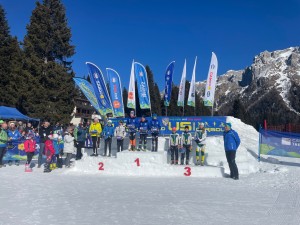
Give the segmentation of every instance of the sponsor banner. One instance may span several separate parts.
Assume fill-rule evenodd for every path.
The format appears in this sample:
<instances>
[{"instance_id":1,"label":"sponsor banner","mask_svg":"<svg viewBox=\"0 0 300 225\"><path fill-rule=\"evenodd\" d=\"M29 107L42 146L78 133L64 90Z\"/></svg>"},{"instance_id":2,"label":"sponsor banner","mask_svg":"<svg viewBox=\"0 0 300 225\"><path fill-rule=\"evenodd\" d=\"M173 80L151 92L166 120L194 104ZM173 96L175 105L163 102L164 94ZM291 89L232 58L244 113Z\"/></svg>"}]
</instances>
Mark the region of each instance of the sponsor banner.
<instances>
[{"instance_id":1,"label":"sponsor banner","mask_svg":"<svg viewBox=\"0 0 300 225\"><path fill-rule=\"evenodd\" d=\"M169 106L170 102L172 89L173 75L175 63L175 60L168 65L168 66L166 70L165 77L165 87L164 100L164 104L165 106Z\"/></svg>"},{"instance_id":2,"label":"sponsor banner","mask_svg":"<svg viewBox=\"0 0 300 225\"><path fill-rule=\"evenodd\" d=\"M8 160L14 161L17 160L27 160L26 151L25 153L24 144L25 140L21 140L19 141L8 142L7 145L7 150L5 155L4 156L3 160L9 161ZM36 159L39 152L40 147L37 141L36 147L36 151L34 155L34 159L35 157Z\"/></svg>"},{"instance_id":3,"label":"sponsor banner","mask_svg":"<svg viewBox=\"0 0 300 225\"><path fill-rule=\"evenodd\" d=\"M115 117L124 117L124 109L122 92L121 85L120 77L118 73L114 70L113 69L107 68L107 74L109 83L110 91L110 95L113 107Z\"/></svg>"},{"instance_id":4,"label":"sponsor banner","mask_svg":"<svg viewBox=\"0 0 300 225\"><path fill-rule=\"evenodd\" d=\"M262 129L260 129L260 154L269 155L288 157L291 157L300 158L300 134L273 131L269 131Z\"/></svg>"},{"instance_id":5,"label":"sponsor banner","mask_svg":"<svg viewBox=\"0 0 300 225\"><path fill-rule=\"evenodd\" d=\"M103 112L103 114L100 114L105 116L109 113L113 113L111 101L107 90L105 81L103 75L101 71L95 64L88 62L86 64L88 68L89 73L92 85L94 89L98 103L98 104Z\"/></svg>"},{"instance_id":6,"label":"sponsor banner","mask_svg":"<svg viewBox=\"0 0 300 225\"><path fill-rule=\"evenodd\" d=\"M183 107L184 107L184 103L185 91L186 75L186 59L185 61L182 74L181 80L179 88L179 91L177 105Z\"/></svg>"},{"instance_id":7,"label":"sponsor banner","mask_svg":"<svg viewBox=\"0 0 300 225\"><path fill-rule=\"evenodd\" d=\"M216 55L214 54L216 53L212 53L211 61L208 74L206 86L204 101L204 105L212 107L214 103L214 99L217 76L218 62Z\"/></svg>"},{"instance_id":8,"label":"sponsor banner","mask_svg":"<svg viewBox=\"0 0 300 225\"><path fill-rule=\"evenodd\" d=\"M142 109L151 109L151 106L150 97L148 84L147 73L144 66L141 64L137 62L135 62L134 65L134 70L137 82L138 93L139 97L140 107Z\"/></svg>"},{"instance_id":9,"label":"sponsor banner","mask_svg":"<svg viewBox=\"0 0 300 225\"><path fill-rule=\"evenodd\" d=\"M135 83L134 66L134 62L133 60L132 65L130 79L128 91L127 106L127 108L130 108L136 110L136 104L135 87Z\"/></svg>"},{"instance_id":10,"label":"sponsor banner","mask_svg":"<svg viewBox=\"0 0 300 225\"><path fill-rule=\"evenodd\" d=\"M73 79L85 96L89 101L94 108L95 108L98 113L103 114L103 112L100 108L98 104L97 99L94 92L92 85L87 81L85 79L79 78L73 78Z\"/></svg>"},{"instance_id":11,"label":"sponsor banner","mask_svg":"<svg viewBox=\"0 0 300 225\"><path fill-rule=\"evenodd\" d=\"M226 117L222 117L216 116L217 117L205 116L201 117L197 116L172 117L167 117L161 116L163 117L157 117L160 122L162 127L161 128L160 134L163 135L170 135L172 132L172 127L176 127L177 130L180 135L184 130L186 125L187 126L188 126L190 131L194 134L195 131L198 126L199 128L199 123L202 122L204 123L208 134L208 136L218 136L223 135L224 130L224 126L226 122ZM119 119L110 119L112 120L115 127L118 126ZM147 118L146 118L149 122L151 121L151 117ZM124 122L126 122L126 118L125 117ZM137 119L140 120L140 118Z\"/></svg>"},{"instance_id":12,"label":"sponsor banner","mask_svg":"<svg viewBox=\"0 0 300 225\"><path fill-rule=\"evenodd\" d=\"M190 85L189 93L188 97L188 101L187 105L194 107L195 107L195 80L196 66L197 58L196 56L195 61L193 71L192 77Z\"/></svg>"}]
</instances>

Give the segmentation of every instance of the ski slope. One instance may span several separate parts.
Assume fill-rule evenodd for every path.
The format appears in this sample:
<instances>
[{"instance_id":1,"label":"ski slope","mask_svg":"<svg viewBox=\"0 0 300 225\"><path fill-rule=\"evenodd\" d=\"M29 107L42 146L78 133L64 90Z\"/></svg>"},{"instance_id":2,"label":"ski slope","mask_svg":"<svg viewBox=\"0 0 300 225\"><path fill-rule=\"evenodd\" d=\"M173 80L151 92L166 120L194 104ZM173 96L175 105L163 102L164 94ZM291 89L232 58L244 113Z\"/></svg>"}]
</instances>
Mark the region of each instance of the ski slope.
<instances>
[{"instance_id":1,"label":"ski slope","mask_svg":"<svg viewBox=\"0 0 300 225\"><path fill-rule=\"evenodd\" d=\"M255 129L233 118L227 118L241 137L242 144L237 154L237 164L241 172L240 180L237 181L224 177L228 170L223 150L222 137L213 137L208 139L207 144L211 146L207 148L206 167L196 167L191 163L192 174L188 176L183 175L185 166L170 166L162 160L169 160L164 151L158 152L155 156L149 152L134 153L134 157L140 158L140 167L134 162L128 152L124 152L116 158L93 158L86 156L84 160L77 162L72 169L57 169L48 174L44 174L41 169L34 167L32 173L24 173L24 166L11 166L0 169L0 225L45 224L49 225L102 224L106 225L117 224L123 225L178 224L236 225L269 224L279 225L283 224L294 225L300 225L300 159L262 156L261 162L257 162L257 133ZM104 162L104 170L99 170L99 160ZM152 170L149 165L154 165Z\"/></svg>"}]
</instances>

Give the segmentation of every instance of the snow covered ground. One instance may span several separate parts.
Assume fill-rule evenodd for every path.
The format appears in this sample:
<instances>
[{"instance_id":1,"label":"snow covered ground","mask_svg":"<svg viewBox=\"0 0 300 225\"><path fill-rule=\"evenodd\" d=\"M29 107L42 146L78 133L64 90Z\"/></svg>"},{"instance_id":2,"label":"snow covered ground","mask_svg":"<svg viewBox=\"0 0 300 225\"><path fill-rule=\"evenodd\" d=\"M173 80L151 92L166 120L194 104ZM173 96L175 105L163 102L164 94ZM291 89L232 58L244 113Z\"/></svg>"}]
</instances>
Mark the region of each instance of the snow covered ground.
<instances>
[{"instance_id":1,"label":"snow covered ground","mask_svg":"<svg viewBox=\"0 0 300 225\"><path fill-rule=\"evenodd\" d=\"M238 166L241 172L240 180L236 181L224 176L228 171L222 145L222 139L218 137L210 137L208 141L206 167L195 167L192 162L189 167L193 170L191 176L184 176L183 171L175 172L174 166L153 162L154 170L148 168L151 164L151 160L146 161L143 169L143 160L139 167L126 156L109 159L86 157L83 161L76 163L73 169L58 169L49 174L44 174L41 169L33 168L33 173L24 173L24 166L13 166L0 169L0 225L19 224L60 224L125 224L206 224L218 225L283 224L300 225L300 159L263 156L261 162L257 163L257 133L254 129L233 118L228 118L232 123L234 128L239 134L243 143L238 152ZM97 170L99 161L105 160L105 171ZM184 166L178 166L179 170L184 170ZM158 158L165 159L163 153ZM108 172L115 169L116 173ZM138 168L138 173L132 171ZM170 171L170 176L165 175Z\"/></svg>"}]
</instances>

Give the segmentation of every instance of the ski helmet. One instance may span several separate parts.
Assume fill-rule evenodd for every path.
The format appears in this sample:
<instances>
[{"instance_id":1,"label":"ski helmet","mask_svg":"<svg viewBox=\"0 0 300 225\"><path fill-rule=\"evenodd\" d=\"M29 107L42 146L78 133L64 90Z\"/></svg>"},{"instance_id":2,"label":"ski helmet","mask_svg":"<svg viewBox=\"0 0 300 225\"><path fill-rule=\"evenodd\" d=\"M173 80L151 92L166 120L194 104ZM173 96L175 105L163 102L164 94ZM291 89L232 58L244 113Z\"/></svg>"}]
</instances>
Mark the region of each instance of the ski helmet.
<instances>
[{"instance_id":1,"label":"ski helmet","mask_svg":"<svg viewBox=\"0 0 300 225\"><path fill-rule=\"evenodd\" d=\"M154 120L155 119L157 118L157 114L153 114L152 116Z\"/></svg>"},{"instance_id":2,"label":"ski helmet","mask_svg":"<svg viewBox=\"0 0 300 225\"><path fill-rule=\"evenodd\" d=\"M198 126L202 126L206 125L202 122L198 124L200 125Z\"/></svg>"},{"instance_id":3,"label":"ski helmet","mask_svg":"<svg viewBox=\"0 0 300 225\"><path fill-rule=\"evenodd\" d=\"M176 132L176 127L172 127L172 132Z\"/></svg>"}]
</instances>

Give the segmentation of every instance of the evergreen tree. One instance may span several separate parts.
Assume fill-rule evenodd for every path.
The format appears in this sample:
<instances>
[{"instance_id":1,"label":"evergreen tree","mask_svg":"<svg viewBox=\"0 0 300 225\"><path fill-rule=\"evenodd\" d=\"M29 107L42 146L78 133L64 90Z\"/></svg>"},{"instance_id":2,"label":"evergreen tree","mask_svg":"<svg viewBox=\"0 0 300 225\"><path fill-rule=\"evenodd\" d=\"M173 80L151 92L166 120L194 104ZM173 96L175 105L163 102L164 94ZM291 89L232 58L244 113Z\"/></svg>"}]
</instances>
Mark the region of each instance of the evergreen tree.
<instances>
[{"instance_id":1,"label":"evergreen tree","mask_svg":"<svg viewBox=\"0 0 300 225\"><path fill-rule=\"evenodd\" d=\"M8 24L3 7L0 4L0 78L1 76L0 83L0 105L4 105L14 107L18 107L21 100L19 94L23 92L22 85L22 78L23 80L22 73L22 53L18 42L16 37L11 36Z\"/></svg>"},{"instance_id":2,"label":"evergreen tree","mask_svg":"<svg viewBox=\"0 0 300 225\"><path fill-rule=\"evenodd\" d=\"M24 66L28 79L30 92L24 96L24 111L34 117L49 119L53 122L58 121L64 123L68 123L71 118L70 116L74 108L75 86L73 80L74 74L72 70L71 63L68 59L75 53L74 46L70 44L71 40L71 32L68 26L64 7L60 0L44 0L36 3L36 8L33 10L29 25L27 25L27 33L24 39L24 52L26 56Z\"/></svg>"},{"instance_id":3,"label":"evergreen tree","mask_svg":"<svg viewBox=\"0 0 300 225\"><path fill-rule=\"evenodd\" d=\"M158 86L155 82L154 79L153 73L148 65L146 67L147 76L148 80L149 92L150 96L151 106L152 113L156 113L157 115L161 115L161 98Z\"/></svg>"}]
</instances>

